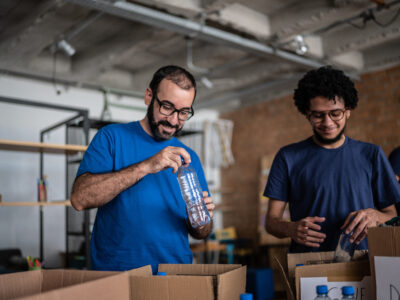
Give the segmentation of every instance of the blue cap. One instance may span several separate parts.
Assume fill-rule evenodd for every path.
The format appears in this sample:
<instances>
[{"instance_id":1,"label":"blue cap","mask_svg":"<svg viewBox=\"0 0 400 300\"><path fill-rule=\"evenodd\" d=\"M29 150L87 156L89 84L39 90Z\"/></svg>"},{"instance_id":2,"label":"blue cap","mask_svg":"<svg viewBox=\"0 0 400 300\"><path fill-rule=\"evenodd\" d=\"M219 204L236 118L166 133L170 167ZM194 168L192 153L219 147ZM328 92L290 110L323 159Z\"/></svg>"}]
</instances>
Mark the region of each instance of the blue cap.
<instances>
[{"instance_id":1,"label":"blue cap","mask_svg":"<svg viewBox=\"0 0 400 300\"><path fill-rule=\"evenodd\" d=\"M354 290L353 286L343 286L342 289L342 295L354 295Z\"/></svg>"},{"instance_id":2,"label":"blue cap","mask_svg":"<svg viewBox=\"0 0 400 300\"><path fill-rule=\"evenodd\" d=\"M166 272L157 272L157 276L166 276Z\"/></svg>"},{"instance_id":3,"label":"blue cap","mask_svg":"<svg viewBox=\"0 0 400 300\"><path fill-rule=\"evenodd\" d=\"M296 267L300 266L304 266L304 264L300 263L301 264L296 264Z\"/></svg>"},{"instance_id":4,"label":"blue cap","mask_svg":"<svg viewBox=\"0 0 400 300\"><path fill-rule=\"evenodd\" d=\"M250 293L245 293L240 295L240 300L251 300L253 299L253 295Z\"/></svg>"},{"instance_id":5,"label":"blue cap","mask_svg":"<svg viewBox=\"0 0 400 300\"><path fill-rule=\"evenodd\" d=\"M318 294L326 294L328 293L328 289L327 285L318 285L316 288L317 295Z\"/></svg>"}]
</instances>

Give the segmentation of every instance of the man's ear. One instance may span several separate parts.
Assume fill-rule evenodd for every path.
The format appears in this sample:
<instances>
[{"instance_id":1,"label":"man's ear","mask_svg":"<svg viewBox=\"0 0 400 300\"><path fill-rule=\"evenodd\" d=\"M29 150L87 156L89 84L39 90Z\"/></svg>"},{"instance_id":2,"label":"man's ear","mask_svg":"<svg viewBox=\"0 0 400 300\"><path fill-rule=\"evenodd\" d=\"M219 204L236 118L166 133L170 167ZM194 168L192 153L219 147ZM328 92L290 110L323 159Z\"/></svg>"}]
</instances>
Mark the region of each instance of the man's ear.
<instances>
[{"instance_id":1,"label":"man's ear","mask_svg":"<svg viewBox=\"0 0 400 300\"><path fill-rule=\"evenodd\" d=\"M148 87L145 91L145 98L144 96L146 106L149 106L153 97L153 95L152 90Z\"/></svg>"},{"instance_id":2,"label":"man's ear","mask_svg":"<svg viewBox=\"0 0 400 300\"><path fill-rule=\"evenodd\" d=\"M351 112L350 110L346 110L345 115L346 113L346 119L349 119Z\"/></svg>"}]
</instances>

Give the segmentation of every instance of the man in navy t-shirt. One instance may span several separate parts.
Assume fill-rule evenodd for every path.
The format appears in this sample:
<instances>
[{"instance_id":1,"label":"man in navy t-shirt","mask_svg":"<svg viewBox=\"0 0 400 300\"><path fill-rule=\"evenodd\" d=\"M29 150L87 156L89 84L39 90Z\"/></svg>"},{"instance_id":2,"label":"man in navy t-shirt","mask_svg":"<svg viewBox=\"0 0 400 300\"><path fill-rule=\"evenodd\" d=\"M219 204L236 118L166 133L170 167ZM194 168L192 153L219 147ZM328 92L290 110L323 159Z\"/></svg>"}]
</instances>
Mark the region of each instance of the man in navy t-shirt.
<instances>
[{"instance_id":1,"label":"man in navy t-shirt","mask_svg":"<svg viewBox=\"0 0 400 300\"><path fill-rule=\"evenodd\" d=\"M400 147L398 147L393 150L392 151L389 156L389 161L391 165L396 176L396 178L400 185ZM396 207L398 215L400 214L400 202L396 204Z\"/></svg>"},{"instance_id":2,"label":"man in navy t-shirt","mask_svg":"<svg viewBox=\"0 0 400 300\"><path fill-rule=\"evenodd\" d=\"M294 94L295 104L300 112L305 115L313 130L313 136L300 142L286 146L280 149L273 162L264 194L270 198L266 221L266 230L279 238L290 237L292 240L290 252L329 251L335 250L342 229L347 233L353 232L350 240L356 244L358 249L368 249L366 238L368 227L377 226L396 216L395 203L400 201L400 189L386 156L379 146L354 140L344 135L345 128L351 112L357 105L358 99L357 92L352 81L341 71L328 66L310 71L300 80ZM288 202L290 211L291 221L283 220L283 212Z\"/></svg>"},{"instance_id":3,"label":"man in navy t-shirt","mask_svg":"<svg viewBox=\"0 0 400 300\"><path fill-rule=\"evenodd\" d=\"M208 189L201 163L196 153L179 141L175 136L182 128L184 124L193 114L192 106L196 93L196 84L192 75L182 68L175 66L165 66L156 71L145 93L145 103L148 107L147 113L144 119L126 124L113 124L100 129L86 151L77 173L77 177L74 183L71 196L72 205L78 210L98 207L91 240L91 249L92 269L123 271L151 264L155 273L159 263L192 263L192 253L189 247L188 233L199 239L206 238L211 232L212 222L204 226L194 229L187 220L186 205L181 194L176 173L183 160L185 164L191 164L197 172L203 191L204 200L212 218L214 205L208 194Z\"/></svg>"}]
</instances>

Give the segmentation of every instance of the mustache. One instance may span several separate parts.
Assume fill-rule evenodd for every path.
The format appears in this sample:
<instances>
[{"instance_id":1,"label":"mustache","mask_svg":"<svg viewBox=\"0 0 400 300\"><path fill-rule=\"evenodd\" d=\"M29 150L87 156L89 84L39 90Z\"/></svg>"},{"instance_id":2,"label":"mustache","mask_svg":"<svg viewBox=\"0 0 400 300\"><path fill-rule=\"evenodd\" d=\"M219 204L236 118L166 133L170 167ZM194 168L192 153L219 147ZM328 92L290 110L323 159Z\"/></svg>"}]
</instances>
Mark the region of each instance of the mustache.
<instances>
[{"instance_id":1,"label":"mustache","mask_svg":"<svg viewBox=\"0 0 400 300\"><path fill-rule=\"evenodd\" d=\"M171 128L178 129L179 129L179 125L174 125L170 124L167 120L162 120L158 122L157 121L157 125L163 125Z\"/></svg>"}]
</instances>

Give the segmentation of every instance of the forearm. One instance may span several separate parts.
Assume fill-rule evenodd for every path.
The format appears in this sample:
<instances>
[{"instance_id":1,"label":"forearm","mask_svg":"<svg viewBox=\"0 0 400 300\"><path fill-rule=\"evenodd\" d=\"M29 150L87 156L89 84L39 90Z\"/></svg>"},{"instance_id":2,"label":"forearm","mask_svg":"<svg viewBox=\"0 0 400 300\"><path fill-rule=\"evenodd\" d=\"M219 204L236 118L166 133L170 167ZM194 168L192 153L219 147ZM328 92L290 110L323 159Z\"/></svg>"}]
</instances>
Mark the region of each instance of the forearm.
<instances>
[{"instance_id":1,"label":"forearm","mask_svg":"<svg viewBox=\"0 0 400 300\"><path fill-rule=\"evenodd\" d=\"M392 205L382 210L377 210L378 222L377 226L378 226L393 218L397 216L397 213L394 205Z\"/></svg>"},{"instance_id":2,"label":"forearm","mask_svg":"<svg viewBox=\"0 0 400 300\"><path fill-rule=\"evenodd\" d=\"M93 174L85 173L77 178L73 186L71 196L71 202L74 208L78 210L82 210L86 208L93 208L102 206L109 202L126 189L134 185L147 174L143 164L139 162L139 164L132 165L120 171L103 174Z\"/></svg>"},{"instance_id":3,"label":"forearm","mask_svg":"<svg viewBox=\"0 0 400 300\"><path fill-rule=\"evenodd\" d=\"M280 219L281 218L267 218L265 225L265 228L267 232L279 238L282 238L291 237L291 224L292 222Z\"/></svg>"},{"instance_id":4,"label":"forearm","mask_svg":"<svg viewBox=\"0 0 400 300\"><path fill-rule=\"evenodd\" d=\"M193 228L190 224L189 220L187 220L187 224L189 233L193 238L198 239L204 239L208 237L212 230L213 226L213 222L211 219L211 222L206 225L203 226L198 228Z\"/></svg>"}]
</instances>

